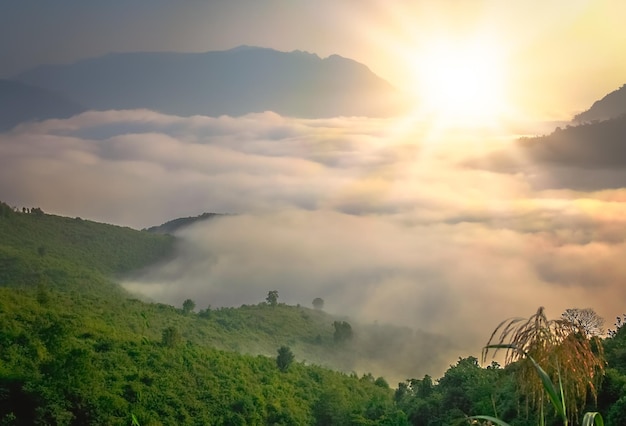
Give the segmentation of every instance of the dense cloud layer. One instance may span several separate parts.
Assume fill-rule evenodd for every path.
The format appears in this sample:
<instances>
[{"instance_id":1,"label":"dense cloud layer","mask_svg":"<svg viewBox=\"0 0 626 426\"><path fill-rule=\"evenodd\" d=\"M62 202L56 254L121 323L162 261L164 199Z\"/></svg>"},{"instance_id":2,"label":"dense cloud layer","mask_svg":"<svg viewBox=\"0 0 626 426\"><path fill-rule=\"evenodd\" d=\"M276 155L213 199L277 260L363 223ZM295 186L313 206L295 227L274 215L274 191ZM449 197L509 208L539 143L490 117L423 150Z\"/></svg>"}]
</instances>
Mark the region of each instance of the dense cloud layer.
<instances>
[{"instance_id":1,"label":"dense cloud layer","mask_svg":"<svg viewBox=\"0 0 626 426\"><path fill-rule=\"evenodd\" d=\"M156 300L178 305L189 296L201 307L261 302L269 290L278 290L281 301L308 306L315 296L324 298L327 310L357 319L401 324L448 336L475 356L495 325L509 316L529 316L542 304L553 317L570 307L593 307L611 323L613 318L625 310L626 250L626 190L620 189L586 191L537 185L538 180L549 180L554 170L525 158L515 170L488 171L475 160L504 150L511 159L520 153L513 140L498 133L483 134L446 132L408 121L349 118L298 120L267 113L236 118L176 117L140 111L89 112L69 119L27 124L0 136L0 199L16 206L40 206L44 211L142 228L177 217L195 215L206 211L237 213L181 230L180 257L125 285ZM415 374L437 374L430 363L426 372L417 364ZM585 164L580 170L601 176L601 172ZM437 365L442 368L456 360L444 358Z\"/></svg>"}]
</instances>

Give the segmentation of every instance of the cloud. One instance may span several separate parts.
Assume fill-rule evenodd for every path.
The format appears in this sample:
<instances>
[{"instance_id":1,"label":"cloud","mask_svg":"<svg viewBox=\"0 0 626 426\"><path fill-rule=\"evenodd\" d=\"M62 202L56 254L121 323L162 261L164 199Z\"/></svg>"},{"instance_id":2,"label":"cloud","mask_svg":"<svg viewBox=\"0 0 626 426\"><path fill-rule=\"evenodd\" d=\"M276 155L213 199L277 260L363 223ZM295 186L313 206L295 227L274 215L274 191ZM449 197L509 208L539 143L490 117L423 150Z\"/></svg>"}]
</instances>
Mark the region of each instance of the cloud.
<instances>
[{"instance_id":1,"label":"cloud","mask_svg":"<svg viewBox=\"0 0 626 426\"><path fill-rule=\"evenodd\" d=\"M0 136L0 197L14 206L39 206L45 211L141 228L207 211L237 213L180 230L179 257L124 284L156 300L179 305L188 296L200 306L228 306L261 302L269 290L278 289L282 301L308 306L315 297L323 297L327 310L366 322L392 323L443 335L460 345L452 357L415 366L414 376L439 373L465 351L477 355L492 329L502 320L511 316L528 316L544 305L552 317L571 307L591 307L609 320L623 312L626 245L626 190L595 187L589 190L562 185L557 189L537 185L537 179L554 175L552 166L521 155L514 138L481 134L446 135L400 120L378 120L343 117L319 120L290 119L270 112L239 117L173 117L144 110L88 112L69 119L26 124ZM484 167L475 158L494 158L498 151L501 158L524 158L524 163L506 171Z\"/></svg>"}]
</instances>

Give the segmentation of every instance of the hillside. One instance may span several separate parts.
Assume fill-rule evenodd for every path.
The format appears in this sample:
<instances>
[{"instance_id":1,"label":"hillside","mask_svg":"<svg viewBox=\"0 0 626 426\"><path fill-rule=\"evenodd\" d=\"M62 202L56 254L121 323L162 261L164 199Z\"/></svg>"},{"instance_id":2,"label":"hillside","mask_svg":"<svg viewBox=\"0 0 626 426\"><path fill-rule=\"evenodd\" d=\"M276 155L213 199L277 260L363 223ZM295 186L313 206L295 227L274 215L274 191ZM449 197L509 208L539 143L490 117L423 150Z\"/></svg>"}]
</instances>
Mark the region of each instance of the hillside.
<instances>
[{"instance_id":1,"label":"hillside","mask_svg":"<svg viewBox=\"0 0 626 426\"><path fill-rule=\"evenodd\" d=\"M578 123L586 123L614 118L622 116L626 114L626 85L622 85L620 88L608 94L601 99L594 102L592 106L587 110L578 114L574 117L574 121Z\"/></svg>"},{"instance_id":2,"label":"hillside","mask_svg":"<svg viewBox=\"0 0 626 426\"><path fill-rule=\"evenodd\" d=\"M401 424L404 417L392 403L392 392L384 380L365 379L302 363L304 346L320 346L319 354L334 350L345 356L350 346L335 342L331 317L321 311L279 304L272 306L265 303L241 308L202 309L198 314L170 306L139 301L122 290L111 278L171 255L173 237L82 220L48 215L37 208L17 210L0 203L0 421L6 424L129 424L132 413L143 424L315 424L315 418L361 418L373 420L382 415L398 419L391 424ZM293 345L297 363L285 372L276 369L275 353L281 345ZM267 354L261 357L239 354L232 351ZM375 413L366 411L373 404L379 407Z\"/></svg>"},{"instance_id":3,"label":"hillside","mask_svg":"<svg viewBox=\"0 0 626 426\"><path fill-rule=\"evenodd\" d=\"M382 325L362 325L327 314L323 310L282 304L268 292L266 302L234 308L193 307L193 301L184 301L182 308L139 300L121 289L114 279L175 254L175 237L113 226L81 219L47 215L38 208L15 210L0 201L0 424L13 425L51 424L68 425L262 425L438 425L463 424L465 415L483 414L498 415L512 425L527 426L538 424L516 388L512 374L517 366L501 368L495 363L483 369L475 357L460 358L437 382L428 376L403 380L392 390L384 377L350 372L365 361L399 366L421 357L417 352L439 353L444 343L424 333ZM604 340L610 367L598 395L598 405L610 425L624 425L626 377L626 329L619 320L612 338ZM295 360L279 361L278 350L295 355Z\"/></svg>"},{"instance_id":4,"label":"hillside","mask_svg":"<svg viewBox=\"0 0 626 426\"><path fill-rule=\"evenodd\" d=\"M18 212L14 212L4 203L0 216L0 286L16 286L42 283L66 290L85 290L84 284L89 291L102 291L89 278L99 282L103 286L119 292L118 286L108 283L107 279L133 270L171 254L173 249L173 237L150 234L126 228L103 224L79 218L71 218L48 215L38 208L24 208Z\"/></svg>"},{"instance_id":5,"label":"hillside","mask_svg":"<svg viewBox=\"0 0 626 426\"><path fill-rule=\"evenodd\" d=\"M271 356L281 344L289 344L299 359L347 372L376 367L379 373L391 371L402 372L402 377L411 375L415 368L414 359L429 359L428 350L450 351L453 345L442 337L406 328L351 322L355 337L347 344L335 346L333 322L347 320L304 306L290 306L280 303L270 309L264 301L266 294L259 294L259 305L244 305L238 308L197 306L198 315L179 316L180 309L158 303L145 303L126 293L109 279L136 271L145 265L175 254L175 240L172 236L103 224L77 218L68 218L38 213L12 213L0 223L0 234L3 238L0 244L0 285L37 284L41 282L65 291L79 291L84 295L104 297L111 300L119 298L130 316L116 330L131 333L141 328L141 315L146 315L153 327L143 332L152 339L159 340L162 329L174 322L180 329L184 337L192 342L221 349ZM168 223L175 228L195 218L182 218ZM202 215L194 219L198 220L212 216ZM393 369L384 366L391 361Z\"/></svg>"},{"instance_id":6,"label":"hillside","mask_svg":"<svg viewBox=\"0 0 626 426\"><path fill-rule=\"evenodd\" d=\"M66 118L79 113L85 111L85 108L65 97L57 93L17 81L0 79L0 132L11 129L19 123L34 120L41 120L55 118Z\"/></svg>"},{"instance_id":7,"label":"hillside","mask_svg":"<svg viewBox=\"0 0 626 426\"><path fill-rule=\"evenodd\" d=\"M363 115L368 116L389 116L398 111L400 97L397 91L363 65L355 61L335 55L323 59L314 54L299 51L285 52L264 48L242 46L231 50L200 53L167 53L151 52L119 53L83 60L69 65L44 65L17 75L15 79L65 94L93 110L146 108L165 113L184 116L199 115L217 116L225 114L237 116L253 112L273 111L283 115L302 117L323 117Z\"/></svg>"},{"instance_id":8,"label":"hillside","mask_svg":"<svg viewBox=\"0 0 626 426\"><path fill-rule=\"evenodd\" d=\"M530 138L523 138L519 141L519 145L534 161L586 168L619 168L625 166L626 150L626 114L620 117L609 119L603 121L583 124L576 126L568 126L563 129L557 128L552 134Z\"/></svg>"},{"instance_id":9,"label":"hillside","mask_svg":"<svg viewBox=\"0 0 626 426\"><path fill-rule=\"evenodd\" d=\"M166 222L160 225L153 226L145 229L146 231L154 233L167 234L173 234L182 228L189 226L198 222L199 221L209 220L223 215L222 214L212 213L206 212L200 215L174 219Z\"/></svg>"}]
</instances>

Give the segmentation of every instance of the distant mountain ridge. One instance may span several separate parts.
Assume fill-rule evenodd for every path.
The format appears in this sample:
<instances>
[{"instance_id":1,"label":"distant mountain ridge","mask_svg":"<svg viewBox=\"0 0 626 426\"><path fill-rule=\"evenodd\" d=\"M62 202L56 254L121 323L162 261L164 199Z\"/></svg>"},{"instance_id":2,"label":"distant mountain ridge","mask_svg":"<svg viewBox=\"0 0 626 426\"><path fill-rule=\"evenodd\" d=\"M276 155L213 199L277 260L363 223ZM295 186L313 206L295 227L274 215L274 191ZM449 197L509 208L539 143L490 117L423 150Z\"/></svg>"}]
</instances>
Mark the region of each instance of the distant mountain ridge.
<instances>
[{"instance_id":1,"label":"distant mountain ridge","mask_svg":"<svg viewBox=\"0 0 626 426\"><path fill-rule=\"evenodd\" d=\"M593 105L587 110L574 116L574 121L578 123L582 123L605 120L619 117L626 114L626 83L618 89L608 94L601 99L593 103Z\"/></svg>"},{"instance_id":2,"label":"distant mountain ridge","mask_svg":"<svg viewBox=\"0 0 626 426\"><path fill-rule=\"evenodd\" d=\"M334 55L322 59L318 55L300 51L283 52L267 48L241 46L230 50L195 53L151 52L113 53L64 65L43 65L16 75L17 80L61 93L89 108L98 110L146 108L169 114L186 116L195 115L239 115L270 110L286 116L308 117L357 116L391 116L402 109L402 96L389 83L377 76L364 65L353 60Z\"/></svg>"},{"instance_id":3,"label":"distant mountain ridge","mask_svg":"<svg viewBox=\"0 0 626 426\"><path fill-rule=\"evenodd\" d=\"M49 90L12 80L0 79L0 131L8 130L22 122L55 118L67 118L86 110L84 107L60 94Z\"/></svg>"}]
</instances>

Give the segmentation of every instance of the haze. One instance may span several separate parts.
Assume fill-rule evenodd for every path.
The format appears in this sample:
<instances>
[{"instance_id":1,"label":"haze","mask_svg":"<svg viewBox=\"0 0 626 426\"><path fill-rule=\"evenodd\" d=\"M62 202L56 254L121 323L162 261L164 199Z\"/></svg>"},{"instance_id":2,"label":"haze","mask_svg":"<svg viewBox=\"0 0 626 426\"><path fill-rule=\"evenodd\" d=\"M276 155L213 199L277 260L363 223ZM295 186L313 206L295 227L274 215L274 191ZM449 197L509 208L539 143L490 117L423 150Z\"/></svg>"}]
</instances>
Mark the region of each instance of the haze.
<instances>
[{"instance_id":1,"label":"haze","mask_svg":"<svg viewBox=\"0 0 626 426\"><path fill-rule=\"evenodd\" d=\"M201 308L260 303L269 290L278 290L282 302L309 306L315 297L323 297L326 310L367 322L393 323L447 336L461 348L459 353L442 355L437 365L441 371L425 371L416 365L415 376L440 373L459 356L477 355L497 323L511 316L528 316L544 305L551 318L572 307L592 307L610 323L624 312L626 268L626 197L624 164L608 167L580 156L575 162L552 157L547 162L516 141L519 135L546 133L626 82L626 31L615 31L626 19L626 3L619 1L481 2L316 2L292 1L170 2L166 1L50 2L30 0L5 2L0 8L0 75L6 77L43 63L65 63L114 51L209 51L249 44L289 51L297 49L355 59L416 99L411 115L392 118L340 117L321 119L288 118L271 111L237 117L173 116L143 109L84 112L71 118L23 124L0 135L0 199L17 207L41 207L45 212L140 228L206 212L233 214L183 229L177 258L123 283L128 288L154 300L178 305L189 297ZM429 104L421 81L433 45L463 50L463 46L488 46L498 63L499 83L489 116L474 115L471 100L482 96L471 92L469 108L458 108L460 100Z\"/></svg>"},{"instance_id":2,"label":"haze","mask_svg":"<svg viewBox=\"0 0 626 426\"><path fill-rule=\"evenodd\" d=\"M52 2L37 0L8 0L0 5L0 77L9 77L21 71L43 63L67 63L82 58L123 51L172 51L199 52L228 49L242 44L269 47L284 51L305 50L324 56L338 54L366 64L376 73L398 87L410 90L420 90L417 78L427 64L430 49L443 43L462 49L468 45L491 46L497 53L497 59L506 70L506 95L513 113L537 118L568 119L602 95L620 86L626 73L626 32L618 30L626 17L626 4L619 0L529 1L525 2L477 1L358 1L336 2L323 0L318 2L269 0L262 2L239 0L226 2L142 0L130 2L118 0L94 3L71 0Z\"/></svg>"}]
</instances>

